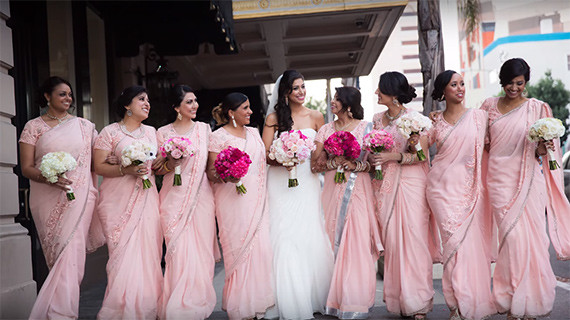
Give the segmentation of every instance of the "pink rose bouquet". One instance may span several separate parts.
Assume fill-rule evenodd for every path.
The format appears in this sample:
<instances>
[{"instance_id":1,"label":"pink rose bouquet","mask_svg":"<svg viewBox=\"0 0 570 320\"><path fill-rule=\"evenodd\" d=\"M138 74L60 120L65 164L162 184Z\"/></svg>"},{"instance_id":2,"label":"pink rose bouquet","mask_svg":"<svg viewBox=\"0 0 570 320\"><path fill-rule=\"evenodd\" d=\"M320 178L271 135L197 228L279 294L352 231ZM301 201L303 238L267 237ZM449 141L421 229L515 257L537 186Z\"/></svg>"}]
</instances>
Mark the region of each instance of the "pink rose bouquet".
<instances>
[{"instance_id":1,"label":"pink rose bouquet","mask_svg":"<svg viewBox=\"0 0 570 320\"><path fill-rule=\"evenodd\" d=\"M432 121L427 117L423 115L416 111L405 114L396 120L395 124L404 138L409 139L411 135L416 134L420 135L420 132L430 130L432 126ZM419 142L415 145L417 157L420 162L426 159L425 153L422 149L421 145Z\"/></svg>"},{"instance_id":2,"label":"pink rose bouquet","mask_svg":"<svg viewBox=\"0 0 570 320\"><path fill-rule=\"evenodd\" d=\"M390 150L393 146L394 142L393 138L391 134L384 130L373 130L364 137L363 142L364 148L368 151L372 153L379 153L386 150ZM383 175L381 165L377 165L375 168L375 179L379 180L383 180Z\"/></svg>"},{"instance_id":3,"label":"pink rose bouquet","mask_svg":"<svg viewBox=\"0 0 570 320\"><path fill-rule=\"evenodd\" d=\"M275 160L279 163L287 167L289 166L293 168L289 172L288 188L295 187L299 185L296 172L296 165L302 163L310 157L312 151L316 149L314 142L309 138L302 134L300 130L289 130L291 131L281 133L279 137L272 142L268 156L271 160Z\"/></svg>"},{"instance_id":4,"label":"pink rose bouquet","mask_svg":"<svg viewBox=\"0 0 570 320\"><path fill-rule=\"evenodd\" d=\"M360 145L354 136L350 132L344 131L337 131L326 139L324 143L324 148L329 155L336 156L344 156L350 159L356 159L359 157L361 150ZM338 166L336 174L334 179L336 183L341 183L346 182L346 177L344 173L344 169L342 166Z\"/></svg>"},{"instance_id":5,"label":"pink rose bouquet","mask_svg":"<svg viewBox=\"0 0 570 320\"><path fill-rule=\"evenodd\" d=\"M248 154L240 150L240 149L229 146L218 154L214 163L215 170L222 180L224 180L229 177L240 179L247 174L251 160ZM245 194L247 191L241 180L236 183L236 190L238 194Z\"/></svg>"},{"instance_id":6,"label":"pink rose bouquet","mask_svg":"<svg viewBox=\"0 0 570 320\"><path fill-rule=\"evenodd\" d=\"M194 154L191 141L187 138L183 137L172 137L163 143L160 149L162 155L165 159L169 155L176 160L187 157L192 157ZM179 186L182 184L181 173L181 168L179 164L175 168L175 173L173 183L174 186Z\"/></svg>"}]
</instances>

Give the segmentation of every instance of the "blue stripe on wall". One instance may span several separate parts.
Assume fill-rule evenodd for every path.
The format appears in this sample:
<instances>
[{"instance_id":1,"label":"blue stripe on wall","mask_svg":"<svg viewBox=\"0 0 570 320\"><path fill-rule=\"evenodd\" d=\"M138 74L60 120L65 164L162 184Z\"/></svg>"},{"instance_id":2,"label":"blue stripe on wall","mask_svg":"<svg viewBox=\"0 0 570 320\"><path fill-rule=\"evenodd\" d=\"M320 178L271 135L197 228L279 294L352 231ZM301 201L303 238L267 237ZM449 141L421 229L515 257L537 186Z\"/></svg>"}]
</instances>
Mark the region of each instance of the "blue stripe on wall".
<instances>
[{"instance_id":1,"label":"blue stripe on wall","mask_svg":"<svg viewBox=\"0 0 570 320\"><path fill-rule=\"evenodd\" d=\"M517 35L509 36L500 38L491 43L483 52L485 56L498 46L504 44L510 43L527 42L547 41L564 40L570 40L570 31L565 33L557 33L539 34Z\"/></svg>"}]
</instances>

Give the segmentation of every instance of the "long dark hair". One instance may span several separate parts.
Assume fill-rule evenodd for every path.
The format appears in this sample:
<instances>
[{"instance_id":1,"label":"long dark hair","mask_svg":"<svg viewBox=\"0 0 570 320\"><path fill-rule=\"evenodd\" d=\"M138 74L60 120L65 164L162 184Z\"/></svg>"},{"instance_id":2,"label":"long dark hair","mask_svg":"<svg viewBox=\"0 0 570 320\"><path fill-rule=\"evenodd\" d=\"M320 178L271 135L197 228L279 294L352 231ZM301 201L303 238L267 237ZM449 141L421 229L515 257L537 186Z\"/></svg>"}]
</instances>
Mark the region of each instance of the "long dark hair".
<instances>
[{"instance_id":1,"label":"long dark hair","mask_svg":"<svg viewBox=\"0 0 570 320\"><path fill-rule=\"evenodd\" d=\"M72 93L72 104L69 108L74 108L73 103L75 102L75 98L73 94L73 90L71 84L66 80L60 77L56 76L52 76L45 80L40 89L39 96L38 94L37 101L38 105L42 108L47 107L48 100L45 98L45 94L50 96L56 87L61 84L66 84L70 89Z\"/></svg>"},{"instance_id":2,"label":"long dark hair","mask_svg":"<svg viewBox=\"0 0 570 320\"><path fill-rule=\"evenodd\" d=\"M132 86L123 90L119 97L115 100L114 106L116 113L120 119L124 118L126 111L125 106L128 106L135 97L142 93L146 92L145 88L141 86Z\"/></svg>"},{"instance_id":3,"label":"long dark hair","mask_svg":"<svg viewBox=\"0 0 570 320\"><path fill-rule=\"evenodd\" d=\"M341 102L342 106L342 110L347 110L350 106L350 111L352 115L352 118L360 120L364 119L364 111L361 105L361 93L357 88L353 87L337 87L336 89L337 99Z\"/></svg>"},{"instance_id":4,"label":"long dark hair","mask_svg":"<svg viewBox=\"0 0 570 320\"><path fill-rule=\"evenodd\" d=\"M222 125L228 123L229 121L228 111L230 110L234 111L243 103L248 100L248 97L244 94L238 92L234 92L229 94L225 96L224 100L217 106L212 110L212 115L218 125Z\"/></svg>"},{"instance_id":5,"label":"long dark hair","mask_svg":"<svg viewBox=\"0 0 570 320\"><path fill-rule=\"evenodd\" d=\"M293 120L291 114L291 110L289 106L286 101L287 97L292 91L292 86L294 81L298 79L304 79L303 75L295 70L286 70L283 74L281 80L279 84L277 104L275 106L275 110L277 117L277 124L276 124L278 133L291 130L293 125Z\"/></svg>"},{"instance_id":6,"label":"long dark hair","mask_svg":"<svg viewBox=\"0 0 570 320\"><path fill-rule=\"evenodd\" d=\"M409 85L406 77L402 73L394 71L386 72L381 75L379 82L379 88L380 92L386 95L395 96L400 104L404 104L409 102L417 96L415 92L415 88Z\"/></svg>"},{"instance_id":7,"label":"long dark hair","mask_svg":"<svg viewBox=\"0 0 570 320\"><path fill-rule=\"evenodd\" d=\"M434 82L434 89L432 93L432 99L439 101L441 101L445 100L444 93L445 87L450 83L451 79L456 72L452 70L446 70L437 75L437 76Z\"/></svg>"}]
</instances>

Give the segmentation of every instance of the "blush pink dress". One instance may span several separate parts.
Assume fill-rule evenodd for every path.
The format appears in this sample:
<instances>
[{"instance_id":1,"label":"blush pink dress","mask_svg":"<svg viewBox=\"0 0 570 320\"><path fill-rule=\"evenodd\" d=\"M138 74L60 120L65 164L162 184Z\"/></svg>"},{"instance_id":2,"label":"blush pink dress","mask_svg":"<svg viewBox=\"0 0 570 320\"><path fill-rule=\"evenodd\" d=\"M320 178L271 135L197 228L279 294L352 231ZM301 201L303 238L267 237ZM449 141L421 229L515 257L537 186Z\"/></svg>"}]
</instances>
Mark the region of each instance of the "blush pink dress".
<instances>
[{"instance_id":1,"label":"blush pink dress","mask_svg":"<svg viewBox=\"0 0 570 320\"><path fill-rule=\"evenodd\" d=\"M91 168L92 146L97 134L93 123L81 118L73 117L52 128L47 125L42 118L38 117L25 124L19 142L35 146L34 167L39 168L43 156L48 153L62 151L70 153L77 161L76 169L65 174L73 182L72 186L76 198L72 202L67 199L66 192L55 186L30 180L30 208L48 267L50 271L37 297L30 315L30 319L78 319L80 284L83 279L89 228L92 218L98 192L94 186Z\"/></svg>"},{"instance_id":2,"label":"blush pink dress","mask_svg":"<svg viewBox=\"0 0 570 320\"><path fill-rule=\"evenodd\" d=\"M560 260L570 260L570 205L563 192L562 169L550 171L547 164L548 159L543 159L545 165L541 166L535 157L537 143L529 141L527 137L531 125L538 119L552 116L552 111L546 103L535 99L530 99L506 114L501 114L497 108L498 98L488 98L480 108L489 112L489 159L487 181L492 211L499 230L499 250L493 280L493 293L498 311L502 313L509 312L514 316L521 318L535 318L549 314L553 306L555 295L556 280L549 261L549 241L546 232L545 211L548 218L550 238ZM561 164L559 141L555 138L557 161Z\"/></svg>"},{"instance_id":3,"label":"blush pink dress","mask_svg":"<svg viewBox=\"0 0 570 320\"><path fill-rule=\"evenodd\" d=\"M239 138L221 128L213 132L210 139L209 152L218 153L230 146L240 149L248 154L252 162L249 167L248 173L241 180L247 190L247 194L238 194L234 183L214 183L213 187L217 220L225 270L225 282L223 291L222 308L227 312L230 319L241 319L262 318L266 310L274 305L272 262L273 255L269 233L269 224L267 208L266 170L265 147L256 128L246 127L246 139Z\"/></svg>"},{"instance_id":4,"label":"blush pink dress","mask_svg":"<svg viewBox=\"0 0 570 320\"><path fill-rule=\"evenodd\" d=\"M495 313L496 310L491 292L491 259L485 243L483 230L488 230L490 212L485 210L486 199L482 173L482 164L487 124L487 112L480 110L467 109L454 126L444 120L443 113L436 113L434 126L429 135L429 145L436 143L437 151L427 178L427 199L430 207L436 218L442 239L444 272L442 282L444 297L450 310L459 310L461 316L467 319L483 319Z\"/></svg>"},{"instance_id":5,"label":"blush pink dress","mask_svg":"<svg viewBox=\"0 0 570 320\"><path fill-rule=\"evenodd\" d=\"M166 264L161 313L160 319L206 319L212 312L216 303L216 296L213 285L213 281L215 262L215 254L218 250L216 231L213 193L205 173L208 156L208 145L211 132L209 125L196 121L191 130L183 135L178 134L171 123L158 129L157 139L159 146L172 137L184 136L192 142L193 156L182 160L181 168L182 186L173 186L174 171L166 174L163 179L162 187L160 191L160 211L163 231L166 242Z\"/></svg>"},{"instance_id":6,"label":"blush pink dress","mask_svg":"<svg viewBox=\"0 0 570 320\"><path fill-rule=\"evenodd\" d=\"M433 269L433 263L441 261L439 236L435 219L431 213L425 196L427 180L428 165L427 161L414 163L410 165L402 165L394 160L382 165L384 180L373 180L374 198L376 202L376 213L380 222L382 240L385 250L384 257L384 301L389 312L409 316L426 313L432 309L434 292L432 279ZM398 131L396 125L390 124L384 127L381 120L385 116L383 112L375 115L373 119L374 129L382 129L392 134L395 143L391 152L407 152L408 145L407 140Z\"/></svg>"},{"instance_id":7,"label":"blush pink dress","mask_svg":"<svg viewBox=\"0 0 570 320\"><path fill-rule=\"evenodd\" d=\"M334 181L336 170L330 170L325 173L325 180L322 195L322 201L325 219L325 229L335 253L335 260L332 278L327 301L325 313L343 319L363 319L368 317L369 310L374 306L376 287L376 274L375 263L380 253L383 249L380 239L378 225L374 212L373 195L370 175L366 172L351 173L345 172L347 182L340 184ZM315 141L322 143L336 131L332 122L321 127L317 134ZM362 120L351 132L356 138L361 146L367 125L371 131L371 124ZM366 158L366 153L362 151L360 159Z\"/></svg>"},{"instance_id":8,"label":"blush pink dress","mask_svg":"<svg viewBox=\"0 0 570 320\"><path fill-rule=\"evenodd\" d=\"M153 175L148 176L153 185L150 189L143 189L143 179L130 175L115 177L104 177L99 189L99 199L97 210L105 234L109 255L107 266L107 286L102 306L97 316L98 319L156 319L163 285L161 265L163 239L159 214L159 197ZM157 149L156 130L144 124L130 135L123 132L117 122L104 127L96 141L94 148L108 151L120 158L122 150L137 140L142 141ZM147 164L150 170L150 160ZM141 130L145 134L139 135Z\"/></svg>"}]
</instances>

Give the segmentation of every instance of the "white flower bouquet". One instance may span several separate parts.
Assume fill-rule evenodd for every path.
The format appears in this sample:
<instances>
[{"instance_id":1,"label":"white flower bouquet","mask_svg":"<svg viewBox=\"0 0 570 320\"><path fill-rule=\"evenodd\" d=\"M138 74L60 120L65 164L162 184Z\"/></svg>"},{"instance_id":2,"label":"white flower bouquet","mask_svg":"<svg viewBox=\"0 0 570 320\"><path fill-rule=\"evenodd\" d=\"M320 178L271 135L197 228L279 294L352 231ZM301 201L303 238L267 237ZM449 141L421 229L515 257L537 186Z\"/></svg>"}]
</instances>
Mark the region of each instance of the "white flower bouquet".
<instances>
[{"instance_id":1,"label":"white flower bouquet","mask_svg":"<svg viewBox=\"0 0 570 320\"><path fill-rule=\"evenodd\" d=\"M291 130L287 132L282 132L278 138L273 141L268 156L272 160L274 160L286 167L290 166L293 167L289 172L288 188L294 187L298 186L298 181L296 173L296 165L302 163L310 157L312 151L316 149L314 142L309 138L302 134L300 130Z\"/></svg>"},{"instance_id":2,"label":"white flower bouquet","mask_svg":"<svg viewBox=\"0 0 570 320\"><path fill-rule=\"evenodd\" d=\"M414 111L402 116L395 121L395 125L397 126L400 133L408 140L412 134L418 134L425 130L430 130L432 126L432 122L428 117L424 116L418 112ZM421 144L418 142L415 146L417 152L418 160L422 161L426 159L425 153L422 149Z\"/></svg>"},{"instance_id":3,"label":"white flower bouquet","mask_svg":"<svg viewBox=\"0 0 570 320\"><path fill-rule=\"evenodd\" d=\"M122 150L121 161L123 166L126 167L132 165L139 165L147 161L155 160L156 156L156 152L154 148L150 145L140 141L136 141ZM147 189L153 186L147 175L141 177L143 180L143 189Z\"/></svg>"},{"instance_id":4,"label":"white flower bouquet","mask_svg":"<svg viewBox=\"0 0 570 320\"><path fill-rule=\"evenodd\" d=\"M52 183L56 183L60 176L67 179L65 173L75 169L77 165L75 158L70 154L66 152L50 152L43 156L39 169L42 175L46 178L48 182ZM76 199L71 186L67 186L66 196L69 201Z\"/></svg>"},{"instance_id":5,"label":"white flower bouquet","mask_svg":"<svg viewBox=\"0 0 570 320\"><path fill-rule=\"evenodd\" d=\"M565 128L561 120L554 118L543 118L536 121L530 128L528 135L528 139L533 142L546 141L550 141L556 138L559 138L565 134ZM550 170L555 170L560 167L555 159L553 151L547 148L547 150L549 161L549 166Z\"/></svg>"}]
</instances>

